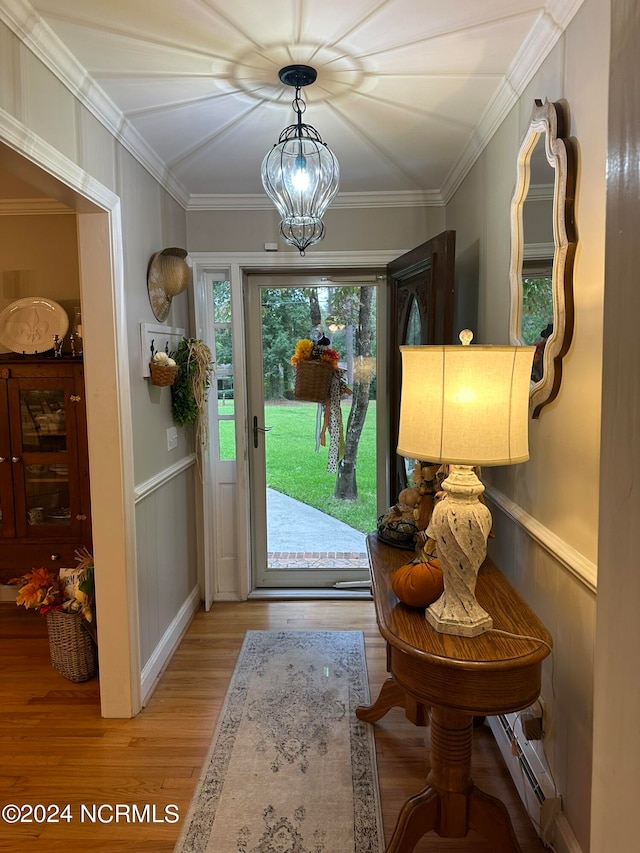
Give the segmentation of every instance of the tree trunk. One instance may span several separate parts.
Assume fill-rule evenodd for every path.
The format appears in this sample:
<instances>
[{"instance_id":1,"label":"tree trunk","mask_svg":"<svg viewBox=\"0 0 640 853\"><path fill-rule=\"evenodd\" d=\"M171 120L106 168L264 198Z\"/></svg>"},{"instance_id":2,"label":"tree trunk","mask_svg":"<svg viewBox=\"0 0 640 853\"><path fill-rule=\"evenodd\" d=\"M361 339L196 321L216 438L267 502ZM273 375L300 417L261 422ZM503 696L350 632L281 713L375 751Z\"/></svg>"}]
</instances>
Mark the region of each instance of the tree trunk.
<instances>
[{"instance_id":1,"label":"tree trunk","mask_svg":"<svg viewBox=\"0 0 640 853\"><path fill-rule=\"evenodd\" d=\"M371 375L369 371L355 371L350 414L348 420L345 439L344 456L339 465L334 494L334 498L347 501L355 501L358 497L356 469L358 447L368 408ZM373 290L371 287L361 287L360 292L360 305L355 350L358 355L368 359L371 355L371 317Z\"/></svg>"},{"instance_id":2,"label":"tree trunk","mask_svg":"<svg viewBox=\"0 0 640 853\"><path fill-rule=\"evenodd\" d=\"M313 288L309 290L309 304L310 312L311 328L315 328L316 326L320 326L322 321L321 316L321 311L318 296L317 288Z\"/></svg>"}]
</instances>

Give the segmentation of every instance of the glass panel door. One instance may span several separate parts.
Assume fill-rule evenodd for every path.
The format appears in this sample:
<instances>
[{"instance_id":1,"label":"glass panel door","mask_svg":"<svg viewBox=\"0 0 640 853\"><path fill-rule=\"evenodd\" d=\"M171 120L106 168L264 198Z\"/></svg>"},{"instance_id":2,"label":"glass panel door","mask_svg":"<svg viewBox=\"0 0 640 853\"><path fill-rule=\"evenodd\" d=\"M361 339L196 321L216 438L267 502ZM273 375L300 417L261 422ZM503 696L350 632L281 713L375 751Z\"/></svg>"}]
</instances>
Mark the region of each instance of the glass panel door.
<instances>
[{"instance_id":1,"label":"glass panel door","mask_svg":"<svg viewBox=\"0 0 640 853\"><path fill-rule=\"evenodd\" d=\"M62 379L12 379L8 382L11 417L11 438L12 468L15 497L15 527L18 535L33 538L45 535L49 538L68 538L70 534L78 535L80 527L79 510L79 496L74 476L70 477L70 466L75 465L77 457L77 434L75 428L75 410L68 408L74 405L74 380Z\"/></svg>"},{"instance_id":2,"label":"glass panel door","mask_svg":"<svg viewBox=\"0 0 640 853\"><path fill-rule=\"evenodd\" d=\"M6 377L2 376L0 380L0 537L15 537L13 513L13 494L11 452L9 424L7 389Z\"/></svg>"},{"instance_id":3,"label":"glass panel door","mask_svg":"<svg viewBox=\"0 0 640 853\"><path fill-rule=\"evenodd\" d=\"M376 431L375 368L376 286L330 286L301 284L300 276L248 276L247 280L247 341L250 394L249 431L254 582L256 587L323 588L353 582L366 584L369 578L365 534L375 529L377 517L376 482ZM323 401L301 399L292 360L298 340L315 342L314 354L331 362L343 384L333 385Z\"/></svg>"}]
</instances>

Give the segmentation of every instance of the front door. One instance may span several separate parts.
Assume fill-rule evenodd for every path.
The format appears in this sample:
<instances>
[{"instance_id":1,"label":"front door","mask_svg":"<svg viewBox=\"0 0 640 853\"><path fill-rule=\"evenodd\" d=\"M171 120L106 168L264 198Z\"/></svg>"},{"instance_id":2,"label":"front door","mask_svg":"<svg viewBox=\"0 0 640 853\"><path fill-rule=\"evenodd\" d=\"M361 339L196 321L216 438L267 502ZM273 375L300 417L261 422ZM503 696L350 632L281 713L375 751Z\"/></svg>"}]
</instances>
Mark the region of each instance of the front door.
<instances>
[{"instance_id":1,"label":"front door","mask_svg":"<svg viewBox=\"0 0 640 853\"><path fill-rule=\"evenodd\" d=\"M364 536L375 528L377 515L376 414L376 315L378 275L361 276L359 281L294 274L262 275L247 275L245 285L248 392L248 412L253 582L255 588L330 588L338 584L367 584L369 575ZM291 358L323 364L292 366ZM317 373L329 379L321 391Z\"/></svg>"},{"instance_id":2,"label":"front door","mask_svg":"<svg viewBox=\"0 0 640 853\"><path fill-rule=\"evenodd\" d=\"M389 431L390 444L388 456L390 471L391 499L395 500L407 484L407 461L396 453L400 410L401 370L400 346L405 344L418 345L454 344L454 324L464 319L466 324L475 322L467 306L455 305L454 292L455 231L443 232L388 264L389 303L391 316L390 337L389 386L390 390L389 413L390 418Z\"/></svg>"}]
</instances>

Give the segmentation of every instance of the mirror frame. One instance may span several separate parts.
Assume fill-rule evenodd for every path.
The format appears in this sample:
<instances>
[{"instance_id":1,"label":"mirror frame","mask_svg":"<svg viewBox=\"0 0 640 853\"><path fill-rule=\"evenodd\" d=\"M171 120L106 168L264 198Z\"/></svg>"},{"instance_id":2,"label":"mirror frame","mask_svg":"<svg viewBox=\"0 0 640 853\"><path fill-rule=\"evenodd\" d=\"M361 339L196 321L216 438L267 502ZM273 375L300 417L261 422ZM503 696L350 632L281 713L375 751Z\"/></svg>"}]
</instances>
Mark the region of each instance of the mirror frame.
<instances>
[{"instance_id":1,"label":"mirror frame","mask_svg":"<svg viewBox=\"0 0 640 853\"><path fill-rule=\"evenodd\" d=\"M574 315L573 296L573 267L577 242L574 214L577 157L574 142L565 135L565 111L561 103L535 99L529 126L518 152L516 186L511 205L510 313L510 340L512 345L524 345L521 337L523 302L523 287L522 276L524 257L523 208L529 189L531 156L538 141L543 136L547 160L554 170L553 216L554 252L552 272L553 318L553 331L544 347L542 379L532 385L530 393L530 406L533 418L538 418L543 408L557 397L562 375L562 361L572 341Z\"/></svg>"}]
</instances>

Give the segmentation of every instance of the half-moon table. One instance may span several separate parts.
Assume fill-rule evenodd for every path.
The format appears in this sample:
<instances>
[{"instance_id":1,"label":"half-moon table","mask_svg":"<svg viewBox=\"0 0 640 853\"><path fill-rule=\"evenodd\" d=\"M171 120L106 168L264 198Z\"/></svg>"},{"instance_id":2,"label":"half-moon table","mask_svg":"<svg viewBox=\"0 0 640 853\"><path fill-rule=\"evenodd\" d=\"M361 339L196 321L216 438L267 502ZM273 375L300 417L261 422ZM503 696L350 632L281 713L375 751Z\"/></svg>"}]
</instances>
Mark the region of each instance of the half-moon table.
<instances>
[{"instance_id":1,"label":"half-moon table","mask_svg":"<svg viewBox=\"0 0 640 853\"><path fill-rule=\"evenodd\" d=\"M417 725L425 725L430 717L431 735L430 770L425 788L404 803L386 853L410 853L423 835L432 830L443 837L464 838L473 829L492 842L494 853L521 853L508 812L502 801L475 788L471 776L473 717L510 713L531 706L540 694L542 661L551 652L552 636L504 576L488 557L477 576L476 598L493 619L493 629L473 638L438 633L426 621L423 610L405 606L392 592L391 581L394 570L415 558L415 553L387 546L373 532L367 539L377 623L387 647L387 670L389 674L374 704L356 709L357 718L373 724L395 706L403 708L408 719Z\"/></svg>"}]
</instances>

